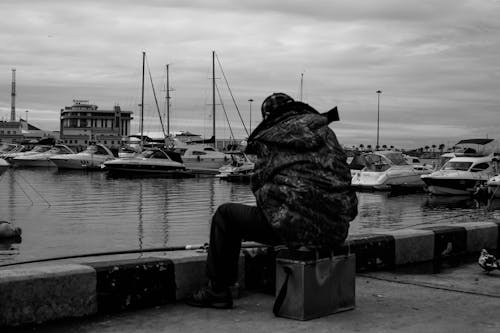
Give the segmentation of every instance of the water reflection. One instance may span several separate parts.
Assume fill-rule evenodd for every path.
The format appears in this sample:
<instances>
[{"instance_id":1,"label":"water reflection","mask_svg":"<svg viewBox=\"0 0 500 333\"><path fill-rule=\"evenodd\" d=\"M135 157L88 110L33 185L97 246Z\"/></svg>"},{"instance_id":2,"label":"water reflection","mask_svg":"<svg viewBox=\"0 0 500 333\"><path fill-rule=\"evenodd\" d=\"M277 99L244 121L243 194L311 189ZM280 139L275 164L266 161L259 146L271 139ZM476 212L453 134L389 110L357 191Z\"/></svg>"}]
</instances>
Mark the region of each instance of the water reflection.
<instances>
[{"instance_id":1,"label":"water reflection","mask_svg":"<svg viewBox=\"0 0 500 333\"><path fill-rule=\"evenodd\" d=\"M218 205L228 201L254 204L255 200L247 184L230 183L213 178L168 179L160 178L109 178L105 172L88 172L79 170L63 171L52 169L8 169L0 178L0 219L6 219L23 229L22 243L6 245L0 249L0 262L15 261L102 251L110 251L204 243L208 238L210 219ZM463 198L432 197L422 193L393 196L383 193L358 193L359 203L359 214L351 224L350 234L365 233L443 222L460 222L465 219L486 221L495 218L495 213L486 209L486 205Z\"/></svg>"}]
</instances>

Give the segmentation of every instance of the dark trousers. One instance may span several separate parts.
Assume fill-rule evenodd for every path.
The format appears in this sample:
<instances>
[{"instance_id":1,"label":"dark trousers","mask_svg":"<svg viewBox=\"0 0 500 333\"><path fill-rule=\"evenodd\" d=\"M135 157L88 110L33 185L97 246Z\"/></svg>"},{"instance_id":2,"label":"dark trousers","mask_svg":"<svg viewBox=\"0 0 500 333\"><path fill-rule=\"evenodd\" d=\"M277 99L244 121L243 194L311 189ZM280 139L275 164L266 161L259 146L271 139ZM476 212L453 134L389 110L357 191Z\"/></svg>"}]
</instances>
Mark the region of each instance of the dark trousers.
<instances>
[{"instance_id":1,"label":"dark trousers","mask_svg":"<svg viewBox=\"0 0 500 333\"><path fill-rule=\"evenodd\" d=\"M242 241L253 241L272 246L282 244L281 240L272 227L267 221L260 208L252 206L236 203L227 203L218 207L212 219L206 270L208 277L214 289L219 291L232 285L237 281L238 275L238 263Z\"/></svg>"}]
</instances>

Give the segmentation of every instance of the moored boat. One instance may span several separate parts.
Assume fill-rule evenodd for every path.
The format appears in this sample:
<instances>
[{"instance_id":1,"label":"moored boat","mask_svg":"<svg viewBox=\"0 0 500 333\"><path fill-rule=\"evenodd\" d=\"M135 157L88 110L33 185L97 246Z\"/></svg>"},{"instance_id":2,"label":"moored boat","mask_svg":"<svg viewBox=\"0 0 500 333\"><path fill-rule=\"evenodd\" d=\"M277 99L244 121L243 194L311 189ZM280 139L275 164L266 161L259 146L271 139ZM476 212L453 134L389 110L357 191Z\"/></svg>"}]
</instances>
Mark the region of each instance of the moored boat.
<instances>
[{"instance_id":1,"label":"moored boat","mask_svg":"<svg viewBox=\"0 0 500 333\"><path fill-rule=\"evenodd\" d=\"M409 188L420 188L425 185L419 176L432 172L431 170L423 167L416 167L407 163L402 153L394 151L376 151L374 152L362 154L362 158L365 166L360 170L353 173L351 169L352 178L351 183L353 187L357 189L378 190L390 190L392 186L403 186Z\"/></svg>"},{"instance_id":2,"label":"moored boat","mask_svg":"<svg viewBox=\"0 0 500 333\"><path fill-rule=\"evenodd\" d=\"M12 162L14 166L29 167L54 167L55 165L50 159L50 157L58 155L67 154L76 154L73 150L67 146L62 144L56 144L51 148L47 151L33 154L27 154L13 158Z\"/></svg>"},{"instance_id":3,"label":"moored boat","mask_svg":"<svg viewBox=\"0 0 500 333\"><path fill-rule=\"evenodd\" d=\"M105 146L101 144L90 144L84 151L74 154L66 154L56 155L49 157L50 161L56 165L60 169L69 169L102 170L102 164L106 161L111 160L116 158L111 151Z\"/></svg>"},{"instance_id":4,"label":"moored boat","mask_svg":"<svg viewBox=\"0 0 500 333\"><path fill-rule=\"evenodd\" d=\"M240 181L249 182L254 169L254 164L246 154L242 152L230 152L231 163L225 165L219 168L219 173L215 176L229 181Z\"/></svg>"},{"instance_id":5,"label":"moored boat","mask_svg":"<svg viewBox=\"0 0 500 333\"><path fill-rule=\"evenodd\" d=\"M188 177L192 175L186 168L182 162L178 153L158 148L148 148L135 157L125 158L120 158L104 162L104 169L105 169L114 174L120 174L134 176L142 176L155 175L173 177Z\"/></svg>"},{"instance_id":6,"label":"moored boat","mask_svg":"<svg viewBox=\"0 0 500 333\"><path fill-rule=\"evenodd\" d=\"M496 175L489 179L486 183L487 190L488 194L488 198L500 198L500 175Z\"/></svg>"},{"instance_id":7,"label":"moored boat","mask_svg":"<svg viewBox=\"0 0 500 333\"><path fill-rule=\"evenodd\" d=\"M22 156L26 156L28 155L41 153L50 150L51 146L49 145L38 145L34 146L30 145L18 145L17 147L2 155L2 158L6 160L7 162L11 163L12 160L17 157Z\"/></svg>"},{"instance_id":8,"label":"moored boat","mask_svg":"<svg viewBox=\"0 0 500 333\"><path fill-rule=\"evenodd\" d=\"M422 175L421 180L425 182L427 191L436 195L472 195L492 177L496 174L496 167L493 161L493 155L484 156L470 155L472 156L461 155L463 156L454 157L444 164L441 169L426 175Z\"/></svg>"}]
</instances>

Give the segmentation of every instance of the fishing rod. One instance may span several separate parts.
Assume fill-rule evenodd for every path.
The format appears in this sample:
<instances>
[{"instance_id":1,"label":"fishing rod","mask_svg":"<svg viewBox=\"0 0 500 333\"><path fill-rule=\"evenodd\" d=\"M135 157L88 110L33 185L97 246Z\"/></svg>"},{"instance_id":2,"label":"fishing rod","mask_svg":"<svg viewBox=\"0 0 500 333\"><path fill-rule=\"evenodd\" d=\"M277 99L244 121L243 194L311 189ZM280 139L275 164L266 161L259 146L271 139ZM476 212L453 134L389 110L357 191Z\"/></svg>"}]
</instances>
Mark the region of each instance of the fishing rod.
<instances>
[{"instance_id":1,"label":"fishing rod","mask_svg":"<svg viewBox=\"0 0 500 333\"><path fill-rule=\"evenodd\" d=\"M81 254L46 258L23 261L5 264L1 264L0 267L3 267L42 262L61 260L103 256L110 255L133 254L138 253L161 252L167 252L187 250L207 250L209 245L207 242L203 244L195 244L179 246L159 247L155 248L122 250L102 252L98 252ZM252 242L241 244L241 248L264 248L269 246L263 244Z\"/></svg>"}]
</instances>

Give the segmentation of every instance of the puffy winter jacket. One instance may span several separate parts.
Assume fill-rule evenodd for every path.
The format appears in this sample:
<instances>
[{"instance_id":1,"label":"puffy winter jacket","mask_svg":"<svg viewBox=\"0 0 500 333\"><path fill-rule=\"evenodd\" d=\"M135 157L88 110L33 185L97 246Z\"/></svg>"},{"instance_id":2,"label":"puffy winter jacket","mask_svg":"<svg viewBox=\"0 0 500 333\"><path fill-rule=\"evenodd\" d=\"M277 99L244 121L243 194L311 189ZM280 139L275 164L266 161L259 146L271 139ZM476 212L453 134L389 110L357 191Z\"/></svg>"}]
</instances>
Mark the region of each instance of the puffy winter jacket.
<instances>
[{"instance_id":1,"label":"puffy winter jacket","mask_svg":"<svg viewBox=\"0 0 500 333\"><path fill-rule=\"evenodd\" d=\"M349 222L357 216L357 197L350 185L351 179L350 171L347 165L345 153L339 144L334 133L328 126L331 121L338 120L336 108L330 112L321 114L305 103L293 102L285 105L282 109L266 118L249 136L246 152L257 156L257 160L252 178L252 190L256 198L257 204L263 211L265 216L289 247L296 248L303 245L308 246L332 248L336 245L343 243L348 234Z\"/></svg>"}]
</instances>

